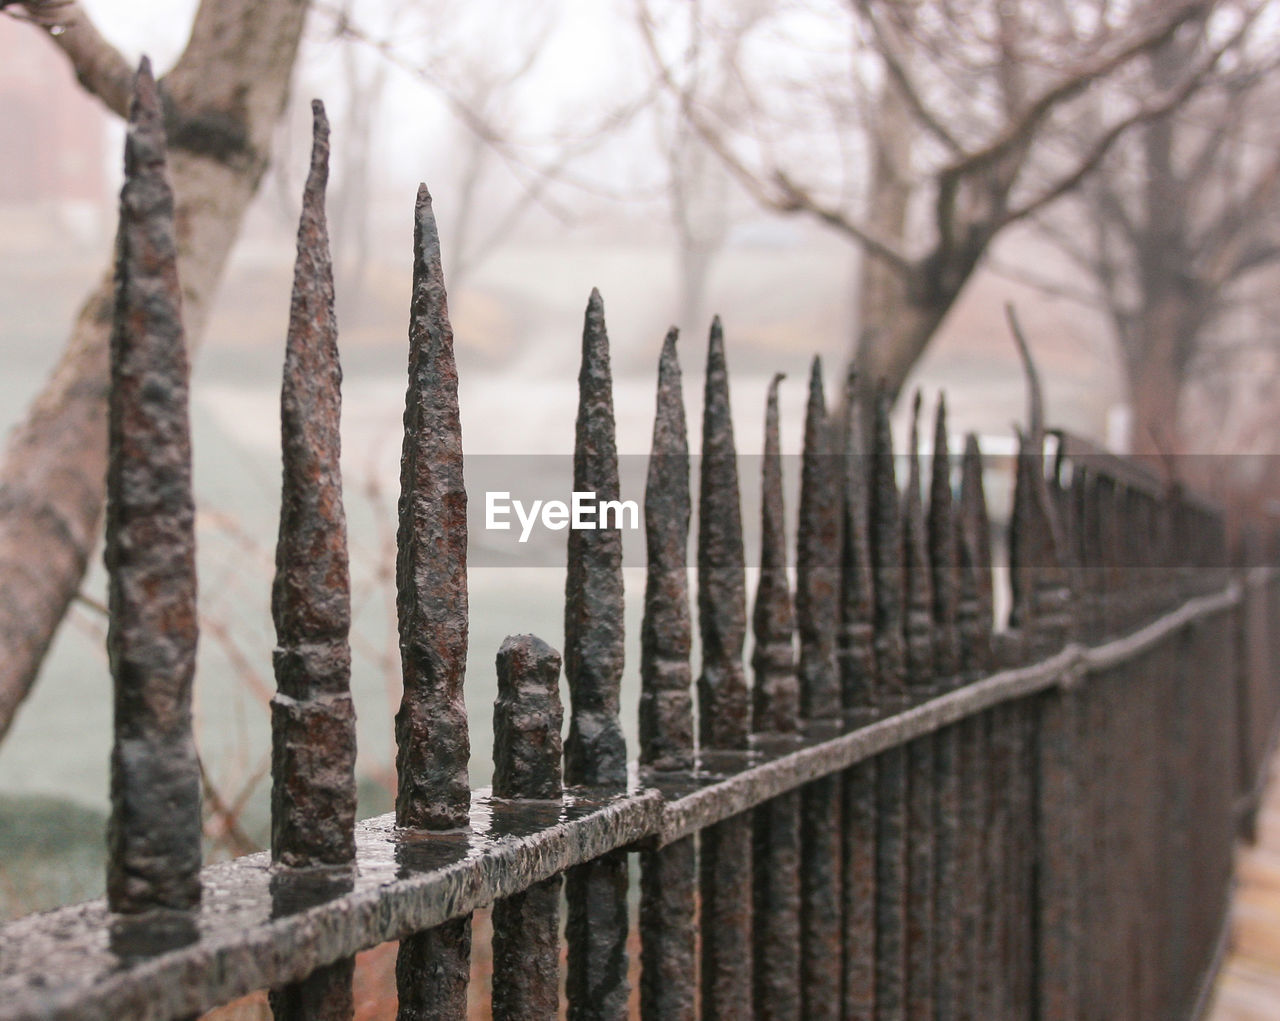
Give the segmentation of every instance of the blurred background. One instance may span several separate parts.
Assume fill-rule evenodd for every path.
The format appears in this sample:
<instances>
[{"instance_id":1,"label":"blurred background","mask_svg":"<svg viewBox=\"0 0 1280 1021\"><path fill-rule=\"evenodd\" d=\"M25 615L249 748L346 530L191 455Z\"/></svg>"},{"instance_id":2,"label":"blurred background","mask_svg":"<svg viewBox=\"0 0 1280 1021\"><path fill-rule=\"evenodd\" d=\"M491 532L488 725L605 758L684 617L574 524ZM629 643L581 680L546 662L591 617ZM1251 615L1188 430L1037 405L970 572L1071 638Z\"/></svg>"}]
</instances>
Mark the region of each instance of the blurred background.
<instances>
[{"instance_id":1,"label":"blurred background","mask_svg":"<svg viewBox=\"0 0 1280 1021\"><path fill-rule=\"evenodd\" d=\"M193 366L192 404L200 570L201 647L195 699L212 857L261 848L268 842L270 591L279 496L279 391L298 211L310 146L310 99L326 102L334 147L328 200L343 368L343 459L353 576L353 682L359 719L361 817L390 809L399 667L394 608L394 538L416 184L429 184L443 242L467 455L488 458L484 475L563 473L572 447L583 308L593 285L603 293L612 348L619 450L642 469L651 431L657 356L667 326L679 326L692 447L697 450L705 337L713 313L725 323L739 452L759 454L767 380L783 371L783 451L798 452L809 359L820 354L833 407L851 361L899 394L947 395L954 437L977 431L988 454L1009 453L1026 405L1024 377L1004 309L1013 304L1045 386L1048 420L1242 505L1265 506L1276 494L1280 151L1275 123L1277 6L1268 2L821 0L377 0L309 4L301 34L270 13L282 3L91 1L0 5L0 427L32 439L49 487L60 485L55 461L41 461L30 409L55 375L91 371L63 354L87 328L80 310L110 266L124 134L110 70L149 54L179 109L236 102L265 165L203 178L190 152L174 165ZM25 677L31 691L0 725L0 913L10 916L101 892L111 709L100 548L50 633L32 633ZM494 655L504 635L530 631L561 645L564 568L482 562L470 571L471 640L467 686L474 786L489 780ZM634 741L643 535L627 536L628 649L622 714ZM248 38L282 37L273 56L213 46L200 18L238 25ZM202 201L234 228L213 238L199 211ZM1004 518L1008 493L994 477L988 492L995 517ZM743 468L747 506L757 501L758 467ZM895 423L906 440L905 399Z\"/></svg>"}]
</instances>

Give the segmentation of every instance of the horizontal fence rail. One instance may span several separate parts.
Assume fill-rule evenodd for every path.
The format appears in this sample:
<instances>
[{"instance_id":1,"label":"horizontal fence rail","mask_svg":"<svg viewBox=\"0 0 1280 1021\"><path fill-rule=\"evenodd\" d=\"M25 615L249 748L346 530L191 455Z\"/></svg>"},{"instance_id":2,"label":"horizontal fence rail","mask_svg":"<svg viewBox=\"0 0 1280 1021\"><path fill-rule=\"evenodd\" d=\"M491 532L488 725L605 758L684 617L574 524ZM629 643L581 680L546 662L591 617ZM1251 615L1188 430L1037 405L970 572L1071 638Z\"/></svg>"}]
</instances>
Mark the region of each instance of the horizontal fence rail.
<instances>
[{"instance_id":1,"label":"horizontal fence rail","mask_svg":"<svg viewBox=\"0 0 1280 1021\"><path fill-rule=\"evenodd\" d=\"M934 411L932 460L920 456L921 401L914 402L908 450L895 456L886 391L865 408L851 376L833 412L816 358L809 376L791 585L776 376L766 394L759 580L749 600L739 470L723 324L713 321L707 347L694 573L687 570L694 496L676 331L662 343L644 513L647 549L637 761L629 762L619 710L624 660L622 545L618 527L568 531L564 655L535 635L513 635L495 652L494 787L470 791L465 667L468 647L467 503L456 368L435 217L425 186L417 194L396 584L404 692L396 723L398 787L394 813L356 823L349 578L338 448L341 380L324 204L329 130L319 103L301 222L282 390L283 493L272 611L276 630L271 851L200 869L198 789L190 710L196 630L187 384L159 97L144 60L131 109L117 266L107 537L115 714L107 899L32 916L0 927L0 1021L186 1018L264 988L276 1019L351 1019L356 953L397 940L396 991L400 1021L467 1017L475 910L492 906L492 1011L495 1019L557 1017L562 979L570 1019L742 1019L1057 1019L1198 1017L1221 950L1236 830L1249 830L1280 710L1280 572L1268 565L1280 545L1248 530L1241 563L1230 564L1224 515L1211 504L1037 420L1019 440L1008 546L1009 627L996 631L993 538L976 438L953 459L944 402ZM573 487L616 501L619 485L609 344L601 295L593 290L584 316ZM630 918L631 854L639 859L638 919ZM640 978L634 991L630 939L638 931ZM569 697L567 736L559 693L562 664ZM702 645L697 675L691 661L695 626Z\"/></svg>"}]
</instances>

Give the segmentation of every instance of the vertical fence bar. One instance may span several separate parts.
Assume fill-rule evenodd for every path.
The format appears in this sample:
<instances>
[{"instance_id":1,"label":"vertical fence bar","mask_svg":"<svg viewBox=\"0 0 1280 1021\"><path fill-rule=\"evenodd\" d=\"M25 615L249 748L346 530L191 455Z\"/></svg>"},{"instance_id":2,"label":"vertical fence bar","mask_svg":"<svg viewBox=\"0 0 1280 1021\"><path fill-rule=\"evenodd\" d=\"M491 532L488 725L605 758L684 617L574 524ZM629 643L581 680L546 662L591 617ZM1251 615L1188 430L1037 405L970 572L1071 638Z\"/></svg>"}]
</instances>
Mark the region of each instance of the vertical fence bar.
<instances>
[{"instance_id":1,"label":"vertical fence bar","mask_svg":"<svg viewBox=\"0 0 1280 1021\"><path fill-rule=\"evenodd\" d=\"M874 584L868 532L868 458L862 428L864 415L859 402L856 375L851 372L846 379L843 451L842 533L839 660L842 707L846 728L856 728L874 720L876 713L876 668L873 636ZM843 821L842 886L843 944L842 1013L845 1021L871 1021L875 1018L876 788L876 760L871 758L846 771L841 782L841 816Z\"/></svg>"},{"instance_id":2,"label":"vertical fence bar","mask_svg":"<svg viewBox=\"0 0 1280 1021\"><path fill-rule=\"evenodd\" d=\"M687 549L691 508L687 431L675 328L667 333L660 356L656 408L645 498L647 569L641 644L640 765L656 770L690 770L694 764L690 658L692 635L687 568ZM696 1014L697 873L694 836L641 855L640 929L642 945L640 1009L644 1018L692 1021Z\"/></svg>"},{"instance_id":3,"label":"vertical fence bar","mask_svg":"<svg viewBox=\"0 0 1280 1021\"><path fill-rule=\"evenodd\" d=\"M619 718L619 693L624 651L623 598L620 530L616 521L612 528L569 529L565 624L565 668L571 700L571 723L565 747L566 779L569 784L620 789L626 784L626 750ZM620 850L574 868L567 875L568 923L568 1016L575 1021L609 1021L626 1017L629 988L627 976L627 857ZM601 295L592 289L584 319L574 459L574 491L595 493L599 502L620 499L609 347Z\"/></svg>"},{"instance_id":4,"label":"vertical fence bar","mask_svg":"<svg viewBox=\"0 0 1280 1021\"><path fill-rule=\"evenodd\" d=\"M906 749L908 777L907 792L908 887L907 894L907 1017L913 1021L930 1021L933 1014L933 992L935 849L934 845L936 764L934 735L928 735L910 742ZM919 443L919 415L922 395L917 391L913 403L907 486L903 495L903 556L905 586L907 683L913 701L925 701L935 693L933 601L930 566L922 501Z\"/></svg>"},{"instance_id":5,"label":"vertical fence bar","mask_svg":"<svg viewBox=\"0 0 1280 1021\"><path fill-rule=\"evenodd\" d=\"M908 707L903 609L904 588L899 494L896 483L887 391L882 381L877 388L872 449L869 526L874 577L877 701L882 714L891 715ZM876 939L876 1016L879 1021L900 1021L905 1017L907 856L906 831L907 767L905 748L897 747L885 751L877 758Z\"/></svg>"},{"instance_id":6,"label":"vertical fence bar","mask_svg":"<svg viewBox=\"0 0 1280 1021\"><path fill-rule=\"evenodd\" d=\"M354 862L356 719L350 692L350 582L340 466L340 383L332 269L324 204L328 173L329 129L322 103L313 100L313 145L300 222L281 399L283 482L272 608L278 643L273 655L278 690L272 700L272 861L288 867L349 866ZM354 1016L352 980L355 959L347 958L320 970L301 982L270 994L276 1019L347 1019Z\"/></svg>"},{"instance_id":7,"label":"vertical fence bar","mask_svg":"<svg viewBox=\"0 0 1280 1021\"><path fill-rule=\"evenodd\" d=\"M131 915L153 909L188 909L200 902L201 824L200 776L191 723L191 696L197 639L194 521L188 412L189 371L182 328L171 188L167 178L163 112L148 60L143 58L134 81L125 148L125 183L121 193L116 255L116 288L110 346L111 367L105 561L109 576L110 621L107 642L114 687L114 740L111 758L111 813L108 834L107 898L110 910Z\"/></svg>"},{"instance_id":8,"label":"vertical fence bar","mask_svg":"<svg viewBox=\"0 0 1280 1021\"><path fill-rule=\"evenodd\" d=\"M994 712L990 711L962 722L962 753L965 763L961 800L963 816L967 821L963 853L966 864L966 890L962 925L965 936L965 958L969 975L968 1009L960 1014L975 1019L1000 1017L999 975L1001 930L998 915L1003 863L1000 832L991 830L998 817L992 809L1003 790L994 784L993 753ZM967 434L961 467L960 511L956 527L960 569L957 626L960 636L960 668L965 678L970 681L989 673L995 662L992 634L994 613L991 532L984 487L982 454L975 434Z\"/></svg>"},{"instance_id":9,"label":"vertical fence bar","mask_svg":"<svg viewBox=\"0 0 1280 1021\"><path fill-rule=\"evenodd\" d=\"M933 967L934 1016L939 1021L952 1021L960 1014L965 971L961 968L964 937L961 928L961 901L973 891L961 884L961 855L961 726L946 727L936 734L935 871ZM933 605L935 684L939 690L955 688L960 678L957 630L957 556L945 398L940 395L936 409L931 472L928 526L928 547Z\"/></svg>"},{"instance_id":10,"label":"vertical fence bar","mask_svg":"<svg viewBox=\"0 0 1280 1021\"><path fill-rule=\"evenodd\" d=\"M410 321L409 380L406 399L397 544L397 605L404 691L395 723L397 743L396 825L411 829L444 830L467 826L471 798L468 780L469 739L463 692L468 633L466 494L453 341L441 264L439 239L428 191L420 184L415 205L413 288ZM470 951L469 915L401 941L396 968L400 1021L424 1021L465 1017Z\"/></svg>"},{"instance_id":11,"label":"vertical fence bar","mask_svg":"<svg viewBox=\"0 0 1280 1021\"><path fill-rule=\"evenodd\" d=\"M698 543L698 603L703 666L698 681L700 737L703 750L745 749L749 736L748 696L742 659L745 636L745 576L739 484L721 323L717 316L710 330L704 397ZM704 1020L750 1018L752 990L751 921L752 885L752 816L745 813L704 830L701 837L702 1016Z\"/></svg>"},{"instance_id":12,"label":"vertical fence bar","mask_svg":"<svg viewBox=\"0 0 1280 1021\"><path fill-rule=\"evenodd\" d=\"M756 1021L798 1021L802 1017L800 983L801 959L800 910L800 795L794 791L770 800L754 812L753 999ZM795 733L799 714L799 687L794 650L794 611L787 573L786 541L779 427L778 388L784 375L776 374L768 387L762 472L762 528L760 573L753 614L754 731L774 738Z\"/></svg>"},{"instance_id":13,"label":"vertical fence bar","mask_svg":"<svg viewBox=\"0 0 1280 1021\"><path fill-rule=\"evenodd\" d=\"M532 634L504 639L496 658L498 693L494 711L494 763L493 794L499 798L560 801L561 793L561 729L563 714L559 696L560 654ZM494 903L492 915L493 984L492 1007L494 1021L523 1021L556 1018L558 1010L559 952L559 903L562 879L557 875L532 885L527 890Z\"/></svg>"},{"instance_id":14,"label":"vertical fence bar","mask_svg":"<svg viewBox=\"0 0 1280 1021\"><path fill-rule=\"evenodd\" d=\"M801 715L809 729L832 728L842 721L843 711L835 648L839 609L840 521L841 517L840 462L834 453L824 397L820 358L813 358L803 440L802 483L798 518L796 618L800 642L799 672ZM841 787L839 776L828 776L810 783L801 790L801 987L803 1015L806 1019L839 1018L842 1006L843 947L841 877L842 856Z\"/></svg>"},{"instance_id":15,"label":"vertical fence bar","mask_svg":"<svg viewBox=\"0 0 1280 1021\"><path fill-rule=\"evenodd\" d=\"M1078 697L1072 692L1059 690L1044 693L1031 707L1033 774L1035 781L1032 844L1034 884L1032 910L1034 949L1031 960L1035 1016L1069 1019L1078 1016L1079 1002L1076 973L1077 824ZM1015 612L1023 632L1027 654L1040 660L1060 650L1072 633L1070 573L1060 511L1065 501L1054 498L1045 476L1042 439L1034 434L1021 440L1016 485L1027 489L1015 502L1023 512L1014 519L1010 569L1024 581L1016 596L1027 604L1015 603Z\"/></svg>"}]
</instances>

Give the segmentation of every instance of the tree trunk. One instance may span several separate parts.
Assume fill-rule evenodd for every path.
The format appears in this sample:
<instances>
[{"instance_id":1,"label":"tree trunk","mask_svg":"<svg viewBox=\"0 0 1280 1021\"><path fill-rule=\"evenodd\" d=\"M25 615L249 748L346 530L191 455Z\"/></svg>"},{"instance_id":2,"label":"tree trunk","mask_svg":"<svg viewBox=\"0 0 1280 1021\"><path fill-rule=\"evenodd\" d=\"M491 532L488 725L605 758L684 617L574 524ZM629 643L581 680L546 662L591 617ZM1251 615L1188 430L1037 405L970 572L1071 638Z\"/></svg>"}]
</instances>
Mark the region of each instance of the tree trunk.
<instances>
[{"instance_id":1,"label":"tree trunk","mask_svg":"<svg viewBox=\"0 0 1280 1021\"><path fill-rule=\"evenodd\" d=\"M0 739L4 736L33 682L56 629L80 585L95 539L105 493L108 350L113 296L112 269L83 305L62 358L23 421L13 429L0 466ZM266 168L273 128L283 109L307 8L308 0L205 0L198 10L186 51L164 82L184 319L188 338L199 337L242 219ZM80 36L70 29L53 39L69 56L79 74L91 61L95 72L78 76L118 113L122 113L120 92L94 85L119 80L124 60L88 27Z\"/></svg>"}]
</instances>

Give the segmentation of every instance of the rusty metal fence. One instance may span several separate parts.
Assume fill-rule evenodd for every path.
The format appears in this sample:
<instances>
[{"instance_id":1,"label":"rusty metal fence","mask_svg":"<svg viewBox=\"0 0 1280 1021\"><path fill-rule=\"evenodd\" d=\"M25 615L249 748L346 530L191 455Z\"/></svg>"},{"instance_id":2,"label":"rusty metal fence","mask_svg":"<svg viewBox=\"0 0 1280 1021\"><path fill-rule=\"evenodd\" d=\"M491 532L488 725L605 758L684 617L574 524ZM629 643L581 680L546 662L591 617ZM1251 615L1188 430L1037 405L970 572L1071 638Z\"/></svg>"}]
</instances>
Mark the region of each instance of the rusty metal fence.
<instances>
[{"instance_id":1,"label":"rusty metal fence","mask_svg":"<svg viewBox=\"0 0 1280 1021\"><path fill-rule=\"evenodd\" d=\"M351 1018L353 955L383 942L400 941L396 980L401 1019L466 1016L472 910L493 904L492 1016L549 1019L561 1010L562 899L568 1017L864 1019L1185 1018L1197 1014L1221 944L1239 810L1256 783L1280 704L1275 677L1280 581L1268 567L1230 568L1221 513L1064 433L1047 445L1036 423L1019 449L1009 542L1012 612L1009 628L993 634L992 545L976 439L954 464L940 405L927 481L914 428L899 488L885 396L864 417L850 385L843 415L828 415L818 364L809 383L793 589L786 550L776 379L767 396L760 579L749 618L739 480L721 326L712 326L704 395L696 547L696 618L702 658L694 696L689 580L690 462L675 333L662 346L645 511L648 563L642 631L639 769L629 767L618 710L623 654L621 539L617 529L569 532L563 665L570 695L569 730L561 748L560 654L535 636L511 637L497 650L493 789L470 791L463 675L468 633L466 503L454 357L435 225L426 189L418 193L397 575L404 695L396 720L398 792L394 814L356 823L346 544L338 461L339 371L323 200L329 142L320 106L301 223L282 398L284 494L272 605L277 631L271 851L201 869L198 773L189 715L197 621L185 363L160 104L144 64L131 113L118 250L107 531L115 717L107 899L32 916L0 928L0 1019L181 1019L265 987L277 1018ZM583 337L573 488L616 500L619 486L603 303L591 294ZM639 990L629 991L629 856L639 857ZM749 620L755 637L748 678L744 649Z\"/></svg>"}]
</instances>

